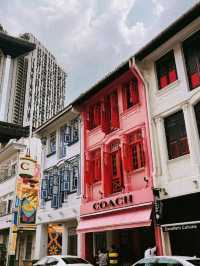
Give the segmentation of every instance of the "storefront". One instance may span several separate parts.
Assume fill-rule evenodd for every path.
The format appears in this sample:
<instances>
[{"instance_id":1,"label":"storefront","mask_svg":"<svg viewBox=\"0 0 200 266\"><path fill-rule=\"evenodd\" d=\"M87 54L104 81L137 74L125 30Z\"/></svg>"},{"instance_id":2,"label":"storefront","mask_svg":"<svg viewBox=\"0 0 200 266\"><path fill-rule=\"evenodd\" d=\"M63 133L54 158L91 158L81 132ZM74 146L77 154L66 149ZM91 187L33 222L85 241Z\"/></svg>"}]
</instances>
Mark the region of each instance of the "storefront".
<instances>
[{"instance_id":1,"label":"storefront","mask_svg":"<svg viewBox=\"0 0 200 266\"><path fill-rule=\"evenodd\" d=\"M168 199L162 201L162 207L161 226L163 235L163 239L165 244L165 253L168 255L172 254L173 255L196 256L200 257L200 213L198 210L200 199L200 193L196 193L192 194L174 198Z\"/></svg>"},{"instance_id":2,"label":"storefront","mask_svg":"<svg viewBox=\"0 0 200 266\"><path fill-rule=\"evenodd\" d=\"M49 224L47 229L48 233L48 238L47 255L60 255L64 254L77 255L77 240L76 227L70 227L68 222L68 226L63 224ZM67 235L66 232L66 227L67 226Z\"/></svg>"},{"instance_id":3,"label":"storefront","mask_svg":"<svg viewBox=\"0 0 200 266\"><path fill-rule=\"evenodd\" d=\"M93 259L96 254L98 249L103 249L109 250L113 244L116 246L119 252L120 256L121 265L131 265L131 264L144 256L144 251L149 247L155 247L155 242L152 218L152 204L148 203L139 205L135 205L134 202L133 194L129 193L127 194L122 194L119 196L112 197L91 203L85 204L88 206L82 207L82 214L78 228L78 232L82 235L82 240L81 247L85 246L85 250L82 250L82 255L93 263ZM85 210L87 213L83 214Z\"/></svg>"}]
</instances>

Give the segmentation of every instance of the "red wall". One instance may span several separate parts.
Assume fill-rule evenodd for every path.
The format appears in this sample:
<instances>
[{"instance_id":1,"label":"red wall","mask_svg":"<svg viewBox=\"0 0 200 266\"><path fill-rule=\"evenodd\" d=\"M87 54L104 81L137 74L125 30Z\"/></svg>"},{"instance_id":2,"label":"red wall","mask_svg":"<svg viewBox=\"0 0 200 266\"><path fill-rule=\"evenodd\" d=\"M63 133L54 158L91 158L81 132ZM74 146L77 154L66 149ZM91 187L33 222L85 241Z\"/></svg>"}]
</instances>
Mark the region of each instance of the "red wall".
<instances>
[{"instance_id":1,"label":"red wall","mask_svg":"<svg viewBox=\"0 0 200 266\"><path fill-rule=\"evenodd\" d=\"M83 146L82 155L85 159L82 169L82 173L84 173L84 178L82 178L82 186L84 195L81 206L81 214L86 214L91 212L92 208L92 204L94 201L115 196L114 195L132 192L134 199L134 204L140 204L154 201L153 200L152 187L152 160L149 135L146 99L144 86L140 78L135 69L131 69L118 78L113 82L91 97L81 106L81 112L84 123L82 135L83 137ZM108 134L103 133L101 125L91 130L87 130L88 115L87 111L89 107L97 101L103 102L104 96L116 89L117 90L118 100L119 122L119 128ZM120 192L113 194L107 191L110 185L110 181L106 174L109 169L105 169L105 152L107 152L109 145L113 140L118 140L121 153L122 166L123 186L122 190ZM124 150L123 145L127 140L127 135L138 129L142 129L143 145L145 161L145 166L140 168L141 169L127 171L126 166L127 160L130 160ZM88 180L88 170L86 164L86 159L90 158L89 154L99 148L101 151L101 180L92 184ZM124 84L129 81L129 80L134 77L138 80L139 103L124 111L123 92Z\"/></svg>"}]
</instances>

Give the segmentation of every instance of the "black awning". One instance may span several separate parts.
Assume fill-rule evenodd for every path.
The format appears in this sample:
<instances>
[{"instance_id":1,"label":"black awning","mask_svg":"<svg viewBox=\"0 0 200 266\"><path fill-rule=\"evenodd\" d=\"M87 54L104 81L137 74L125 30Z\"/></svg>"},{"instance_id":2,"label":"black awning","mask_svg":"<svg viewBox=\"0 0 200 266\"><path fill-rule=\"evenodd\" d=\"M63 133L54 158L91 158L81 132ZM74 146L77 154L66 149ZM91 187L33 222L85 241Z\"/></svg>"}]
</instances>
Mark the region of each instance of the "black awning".
<instances>
[{"instance_id":1,"label":"black awning","mask_svg":"<svg viewBox=\"0 0 200 266\"><path fill-rule=\"evenodd\" d=\"M27 137L29 134L29 127L23 127L19 125L14 124L0 121L0 141L1 143L5 143L9 141L11 139L18 139L22 137Z\"/></svg>"},{"instance_id":2,"label":"black awning","mask_svg":"<svg viewBox=\"0 0 200 266\"><path fill-rule=\"evenodd\" d=\"M200 207L199 209L200 203L200 193L196 193L192 194L186 195L179 197L173 198L165 200L162 201L163 205L162 214L161 224L185 223L187 222L200 221Z\"/></svg>"},{"instance_id":3,"label":"black awning","mask_svg":"<svg viewBox=\"0 0 200 266\"><path fill-rule=\"evenodd\" d=\"M29 52L35 49L36 45L35 44L21 38L17 38L9 35L3 32L0 32L0 48L5 55L9 55L13 58L20 56Z\"/></svg>"}]
</instances>

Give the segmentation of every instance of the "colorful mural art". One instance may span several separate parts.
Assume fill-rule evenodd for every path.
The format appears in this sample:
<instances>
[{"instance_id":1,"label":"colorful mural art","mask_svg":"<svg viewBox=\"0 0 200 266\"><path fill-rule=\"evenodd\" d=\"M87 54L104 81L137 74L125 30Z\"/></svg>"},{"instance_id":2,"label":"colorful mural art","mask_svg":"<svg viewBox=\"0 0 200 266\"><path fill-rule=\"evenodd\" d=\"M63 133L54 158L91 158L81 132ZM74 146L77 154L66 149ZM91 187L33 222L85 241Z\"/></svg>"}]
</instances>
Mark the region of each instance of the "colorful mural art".
<instances>
[{"instance_id":1,"label":"colorful mural art","mask_svg":"<svg viewBox=\"0 0 200 266\"><path fill-rule=\"evenodd\" d=\"M55 225L49 225L48 228L48 255L61 255L62 251L62 242L63 230L63 226L58 224L53 224Z\"/></svg>"},{"instance_id":2,"label":"colorful mural art","mask_svg":"<svg viewBox=\"0 0 200 266\"><path fill-rule=\"evenodd\" d=\"M26 163L25 171L26 173L21 172L21 177L20 175L17 181L16 200L16 207L18 207L19 221L17 222L21 225L26 224L34 224L35 222L37 206L38 206L39 181L40 175L40 168L38 164L30 158L31 166L30 171L30 175L27 171L28 165L28 163ZM24 164L25 158L22 158L22 164ZM33 168L33 161L34 163L34 171Z\"/></svg>"}]
</instances>

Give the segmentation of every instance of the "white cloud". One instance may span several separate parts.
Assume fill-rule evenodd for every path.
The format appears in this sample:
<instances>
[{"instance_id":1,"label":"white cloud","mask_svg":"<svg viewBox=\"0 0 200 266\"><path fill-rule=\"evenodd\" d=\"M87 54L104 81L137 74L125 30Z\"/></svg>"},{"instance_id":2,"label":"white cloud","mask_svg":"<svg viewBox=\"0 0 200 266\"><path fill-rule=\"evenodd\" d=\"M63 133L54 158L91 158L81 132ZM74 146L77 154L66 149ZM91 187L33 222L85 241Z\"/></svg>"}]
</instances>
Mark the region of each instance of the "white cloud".
<instances>
[{"instance_id":1,"label":"white cloud","mask_svg":"<svg viewBox=\"0 0 200 266\"><path fill-rule=\"evenodd\" d=\"M159 17L160 17L162 13L163 13L165 9L163 4L158 0L152 0L152 1L154 5L154 14Z\"/></svg>"},{"instance_id":2,"label":"white cloud","mask_svg":"<svg viewBox=\"0 0 200 266\"><path fill-rule=\"evenodd\" d=\"M111 70L118 64L125 60L138 49L161 27L163 20L167 16L163 16L161 21L160 16L172 6L174 11L174 0L168 0L166 6L164 0L152 0L148 12L150 13L145 12L147 1L135 0L36 0L32 1L22 0L12 0L12 6L8 0L1 0L0 21L10 33L18 34L25 32L31 32L55 55L65 68L68 73L70 82L70 96L77 96L79 92L86 89L98 80L103 77L105 73ZM188 0L176 0L176 6L182 6L182 3ZM151 23L146 24L149 15ZM143 9L137 9L138 3ZM130 18L134 18L133 22L129 23Z\"/></svg>"}]
</instances>

